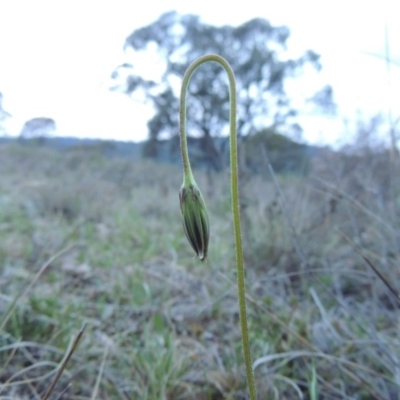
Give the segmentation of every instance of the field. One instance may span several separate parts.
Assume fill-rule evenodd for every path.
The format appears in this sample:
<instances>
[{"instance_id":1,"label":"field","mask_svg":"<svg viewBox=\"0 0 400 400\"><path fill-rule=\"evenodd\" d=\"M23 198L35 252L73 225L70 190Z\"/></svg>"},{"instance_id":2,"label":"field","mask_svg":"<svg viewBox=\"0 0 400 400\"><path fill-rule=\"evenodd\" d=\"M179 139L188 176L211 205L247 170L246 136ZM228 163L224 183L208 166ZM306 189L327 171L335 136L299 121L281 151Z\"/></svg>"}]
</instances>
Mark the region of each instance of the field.
<instances>
[{"instance_id":1,"label":"field","mask_svg":"<svg viewBox=\"0 0 400 400\"><path fill-rule=\"evenodd\" d=\"M52 393L50 399L231 400L247 399L247 394L240 340L228 171L216 174L194 171L208 205L211 228L209 256L205 263L196 260L182 229L178 195L183 173L176 167L144 161L105 158L98 150L78 148L61 153L38 146L2 145L0 155L0 399L43 399L68 349L83 324L87 324L80 341ZM313 161L309 176L274 175L265 161L264 173L254 176L242 172L241 198L251 348L259 399L400 399L400 335L399 302L355 248L397 289L400 285L400 177L398 161L385 154L360 153L356 156L329 152Z\"/></svg>"}]
</instances>

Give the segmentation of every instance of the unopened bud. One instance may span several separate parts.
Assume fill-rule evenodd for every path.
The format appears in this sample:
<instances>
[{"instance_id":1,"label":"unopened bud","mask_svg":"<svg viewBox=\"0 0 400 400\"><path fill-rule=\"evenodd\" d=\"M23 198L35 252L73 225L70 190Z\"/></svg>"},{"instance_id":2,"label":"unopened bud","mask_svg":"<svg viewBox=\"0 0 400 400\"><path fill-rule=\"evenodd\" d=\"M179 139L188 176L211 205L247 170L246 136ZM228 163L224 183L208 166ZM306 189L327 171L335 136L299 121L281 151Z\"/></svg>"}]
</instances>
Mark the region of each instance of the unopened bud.
<instances>
[{"instance_id":1,"label":"unopened bud","mask_svg":"<svg viewBox=\"0 0 400 400\"><path fill-rule=\"evenodd\" d=\"M183 184L179 194L181 211L183 218L183 225L185 233L190 244L196 253L200 260L204 260L207 255L209 236L209 221L206 206L202 195L196 183L193 182L187 185Z\"/></svg>"}]
</instances>

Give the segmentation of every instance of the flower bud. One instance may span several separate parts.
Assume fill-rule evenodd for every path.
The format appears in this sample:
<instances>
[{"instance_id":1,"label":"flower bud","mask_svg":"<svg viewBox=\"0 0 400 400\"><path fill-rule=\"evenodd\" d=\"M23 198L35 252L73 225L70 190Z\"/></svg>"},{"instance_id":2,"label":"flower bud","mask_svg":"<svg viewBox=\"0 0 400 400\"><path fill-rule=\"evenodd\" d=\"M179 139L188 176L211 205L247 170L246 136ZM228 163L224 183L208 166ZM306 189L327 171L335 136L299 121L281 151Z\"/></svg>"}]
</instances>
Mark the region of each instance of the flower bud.
<instances>
[{"instance_id":1,"label":"flower bud","mask_svg":"<svg viewBox=\"0 0 400 400\"><path fill-rule=\"evenodd\" d=\"M207 255L209 236L209 223L207 209L202 195L198 187L194 181L189 184L183 184L179 193L181 211L183 218L183 225L186 236L190 244L196 253L200 260L204 260Z\"/></svg>"}]
</instances>

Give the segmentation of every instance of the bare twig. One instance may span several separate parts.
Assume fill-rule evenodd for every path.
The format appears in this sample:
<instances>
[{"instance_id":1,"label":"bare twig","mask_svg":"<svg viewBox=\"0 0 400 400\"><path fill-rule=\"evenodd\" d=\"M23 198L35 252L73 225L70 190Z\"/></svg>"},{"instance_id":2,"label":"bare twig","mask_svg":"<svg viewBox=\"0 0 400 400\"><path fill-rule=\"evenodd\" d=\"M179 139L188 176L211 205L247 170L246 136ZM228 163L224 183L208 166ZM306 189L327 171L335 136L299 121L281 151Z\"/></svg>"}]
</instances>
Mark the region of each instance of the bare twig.
<instances>
[{"instance_id":1,"label":"bare twig","mask_svg":"<svg viewBox=\"0 0 400 400\"><path fill-rule=\"evenodd\" d=\"M53 381L49 387L42 400L47 400L52 392L55 386L63 372L67 364L78 345L83 335L84 331L86 327L86 323L84 323L73 342L72 345L66 355L66 356L61 363L59 367L56 375Z\"/></svg>"},{"instance_id":2,"label":"bare twig","mask_svg":"<svg viewBox=\"0 0 400 400\"><path fill-rule=\"evenodd\" d=\"M367 264L384 284L387 288L394 296L399 304L400 302L400 295L398 291L397 291L374 265L362 252L351 239L342 232L339 229L339 233L350 243L353 248L364 260Z\"/></svg>"},{"instance_id":3,"label":"bare twig","mask_svg":"<svg viewBox=\"0 0 400 400\"><path fill-rule=\"evenodd\" d=\"M95 400L97 396L101 380L104 370L107 357L109 347L107 346L104 351L102 361L96 381L95 386L92 393L91 400Z\"/></svg>"}]
</instances>

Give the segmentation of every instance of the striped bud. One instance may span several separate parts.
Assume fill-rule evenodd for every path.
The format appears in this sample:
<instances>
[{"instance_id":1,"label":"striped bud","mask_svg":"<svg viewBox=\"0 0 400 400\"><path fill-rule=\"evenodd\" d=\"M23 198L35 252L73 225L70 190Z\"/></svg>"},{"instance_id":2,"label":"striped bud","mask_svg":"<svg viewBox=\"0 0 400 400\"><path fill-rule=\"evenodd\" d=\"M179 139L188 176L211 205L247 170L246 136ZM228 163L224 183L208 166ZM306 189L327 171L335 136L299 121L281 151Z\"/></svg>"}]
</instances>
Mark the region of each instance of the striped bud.
<instances>
[{"instance_id":1,"label":"striped bud","mask_svg":"<svg viewBox=\"0 0 400 400\"><path fill-rule=\"evenodd\" d=\"M183 184L179 193L181 211L183 219L183 225L186 236L190 244L196 253L200 260L204 260L207 255L209 236L209 223L207 209L202 195L196 183L192 181L190 184Z\"/></svg>"}]
</instances>

